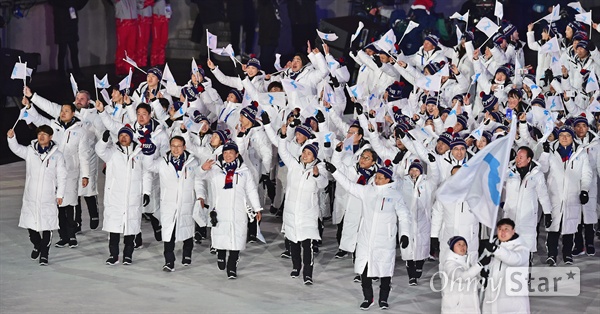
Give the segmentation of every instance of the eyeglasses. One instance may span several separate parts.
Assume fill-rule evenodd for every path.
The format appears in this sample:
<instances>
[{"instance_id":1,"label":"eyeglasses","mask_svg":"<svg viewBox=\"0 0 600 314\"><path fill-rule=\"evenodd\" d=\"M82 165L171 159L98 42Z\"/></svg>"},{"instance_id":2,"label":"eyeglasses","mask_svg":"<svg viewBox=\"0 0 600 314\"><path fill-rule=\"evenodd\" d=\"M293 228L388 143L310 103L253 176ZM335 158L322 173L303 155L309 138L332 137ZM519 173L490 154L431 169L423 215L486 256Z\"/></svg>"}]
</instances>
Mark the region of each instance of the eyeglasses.
<instances>
[{"instance_id":1,"label":"eyeglasses","mask_svg":"<svg viewBox=\"0 0 600 314\"><path fill-rule=\"evenodd\" d=\"M368 161L373 159L371 158L373 157L365 156L361 155L360 158L360 159Z\"/></svg>"}]
</instances>

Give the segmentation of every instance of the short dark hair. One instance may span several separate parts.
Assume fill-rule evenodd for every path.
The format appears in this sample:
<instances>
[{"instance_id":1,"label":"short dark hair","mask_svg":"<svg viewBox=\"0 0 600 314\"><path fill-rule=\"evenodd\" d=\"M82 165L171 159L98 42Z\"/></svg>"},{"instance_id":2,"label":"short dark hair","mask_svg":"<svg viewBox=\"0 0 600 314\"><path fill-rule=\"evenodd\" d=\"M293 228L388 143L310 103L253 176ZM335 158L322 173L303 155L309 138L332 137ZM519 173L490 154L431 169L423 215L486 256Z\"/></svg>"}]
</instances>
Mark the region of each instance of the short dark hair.
<instances>
[{"instance_id":1,"label":"short dark hair","mask_svg":"<svg viewBox=\"0 0 600 314\"><path fill-rule=\"evenodd\" d=\"M522 150L526 151L527 155L527 157L531 158L532 160L534 156L534 153L532 149L530 147L526 146L522 146L517 150Z\"/></svg>"},{"instance_id":2,"label":"short dark hair","mask_svg":"<svg viewBox=\"0 0 600 314\"><path fill-rule=\"evenodd\" d=\"M186 141L185 140L182 136L177 135L175 136L174 136L170 139L169 144L171 144L173 140L179 140L184 144L182 145L186 145Z\"/></svg>"},{"instance_id":3,"label":"short dark hair","mask_svg":"<svg viewBox=\"0 0 600 314\"><path fill-rule=\"evenodd\" d=\"M53 135L53 129L49 126L45 124L37 127L36 131L36 135L41 132L43 132L51 136Z\"/></svg>"},{"instance_id":4,"label":"short dark hair","mask_svg":"<svg viewBox=\"0 0 600 314\"><path fill-rule=\"evenodd\" d=\"M72 103L66 103L61 106L69 106L69 108L70 108L72 112L76 112L77 111L77 107Z\"/></svg>"},{"instance_id":5,"label":"short dark hair","mask_svg":"<svg viewBox=\"0 0 600 314\"><path fill-rule=\"evenodd\" d=\"M364 149L362 153L367 152L371 154L373 160L376 164L379 158L378 154L374 150L370 148L365 148L367 149Z\"/></svg>"},{"instance_id":6,"label":"short dark hair","mask_svg":"<svg viewBox=\"0 0 600 314\"><path fill-rule=\"evenodd\" d=\"M277 87L281 89L282 91L283 89L282 83L281 83L278 81L275 81L271 82L268 86L267 91L271 91L272 88Z\"/></svg>"},{"instance_id":7,"label":"short dark hair","mask_svg":"<svg viewBox=\"0 0 600 314\"><path fill-rule=\"evenodd\" d=\"M353 125L350 125L349 129L354 127L358 129L358 134L364 137L364 131L362 127L360 125L356 124L351 124Z\"/></svg>"},{"instance_id":8,"label":"short dark hair","mask_svg":"<svg viewBox=\"0 0 600 314\"><path fill-rule=\"evenodd\" d=\"M140 109L142 109L146 110L150 115L152 112L152 110L150 105L146 103L140 103L136 108L136 112Z\"/></svg>"},{"instance_id":9,"label":"short dark hair","mask_svg":"<svg viewBox=\"0 0 600 314\"><path fill-rule=\"evenodd\" d=\"M513 229L515 228L515 224L513 220L509 218L502 218L504 219L500 219L496 224L496 228L497 228L504 225L510 225Z\"/></svg>"}]
</instances>

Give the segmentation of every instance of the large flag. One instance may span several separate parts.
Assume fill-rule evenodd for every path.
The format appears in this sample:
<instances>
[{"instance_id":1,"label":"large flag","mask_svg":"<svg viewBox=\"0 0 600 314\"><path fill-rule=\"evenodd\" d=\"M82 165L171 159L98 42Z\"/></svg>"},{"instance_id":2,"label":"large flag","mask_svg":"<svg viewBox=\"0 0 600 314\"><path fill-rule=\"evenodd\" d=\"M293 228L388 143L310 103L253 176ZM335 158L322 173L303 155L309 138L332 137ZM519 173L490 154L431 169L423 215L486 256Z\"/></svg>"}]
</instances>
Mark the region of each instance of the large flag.
<instances>
[{"instance_id":1,"label":"large flag","mask_svg":"<svg viewBox=\"0 0 600 314\"><path fill-rule=\"evenodd\" d=\"M422 89L429 91L440 91L441 85L441 80L442 76L441 73L437 73L433 75L428 75L420 77L415 83L416 86Z\"/></svg>"},{"instance_id":2,"label":"large flag","mask_svg":"<svg viewBox=\"0 0 600 314\"><path fill-rule=\"evenodd\" d=\"M216 49L217 45L217 36L209 32L207 28L206 32L207 38L207 47L211 50L212 50Z\"/></svg>"},{"instance_id":3,"label":"large flag","mask_svg":"<svg viewBox=\"0 0 600 314\"><path fill-rule=\"evenodd\" d=\"M487 37L490 38L498 31L499 27L498 25L497 25L487 17L483 17L477 24L476 27L477 29L486 34Z\"/></svg>"},{"instance_id":4,"label":"large flag","mask_svg":"<svg viewBox=\"0 0 600 314\"><path fill-rule=\"evenodd\" d=\"M466 162L457 172L443 183L439 188L437 192L437 198L446 202L461 202L465 201L469 204L471 211L480 222L490 228L495 228L496 221L501 198L501 195L510 160L510 153L514 142L516 131L516 123L517 119L513 119L509 134L492 142Z\"/></svg>"},{"instance_id":5,"label":"large flag","mask_svg":"<svg viewBox=\"0 0 600 314\"><path fill-rule=\"evenodd\" d=\"M351 35L351 38L350 43L351 43L357 38L364 26L364 23L360 21L357 28L353 35Z\"/></svg>"},{"instance_id":6,"label":"large flag","mask_svg":"<svg viewBox=\"0 0 600 314\"><path fill-rule=\"evenodd\" d=\"M595 72L595 70L591 70L589 74L589 76L586 82L586 87L585 89L586 93L590 93L599 89L598 79L597 78Z\"/></svg>"},{"instance_id":7,"label":"large flag","mask_svg":"<svg viewBox=\"0 0 600 314\"><path fill-rule=\"evenodd\" d=\"M74 78L72 72L70 75L70 81L72 90L74 97L77 97L78 90L78 86L77 83Z\"/></svg>"},{"instance_id":8,"label":"large flag","mask_svg":"<svg viewBox=\"0 0 600 314\"><path fill-rule=\"evenodd\" d=\"M104 89L109 87L110 85L109 83L107 74L105 74L105 75L101 80L97 78L98 77L94 74L95 89L96 88Z\"/></svg>"},{"instance_id":9,"label":"large flag","mask_svg":"<svg viewBox=\"0 0 600 314\"><path fill-rule=\"evenodd\" d=\"M502 20L503 16L503 7L502 3L501 3L497 0L496 0L495 5L494 11L494 15L499 19Z\"/></svg>"},{"instance_id":10,"label":"large flag","mask_svg":"<svg viewBox=\"0 0 600 314\"><path fill-rule=\"evenodd\" d=\"M338 39L338 36L334 33L324 33L320 31L317 28L317 33L320 38L325 41L334 41Z\"/></svg>"}]
</instances>

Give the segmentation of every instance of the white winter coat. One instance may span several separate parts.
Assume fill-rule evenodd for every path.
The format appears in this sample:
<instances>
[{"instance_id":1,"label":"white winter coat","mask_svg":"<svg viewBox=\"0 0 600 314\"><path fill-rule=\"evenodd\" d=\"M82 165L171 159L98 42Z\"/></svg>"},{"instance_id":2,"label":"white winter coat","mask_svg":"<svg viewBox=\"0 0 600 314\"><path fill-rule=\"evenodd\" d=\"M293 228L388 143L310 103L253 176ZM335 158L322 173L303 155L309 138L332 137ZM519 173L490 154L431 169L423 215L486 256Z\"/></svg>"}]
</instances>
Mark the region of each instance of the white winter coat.
<instances>
[{"instance_id":1,"label":"white winter coat","mask_svg":"<svg viewBox=\"0 0 600 314\"><path fill-rule=\"evenodd\" d=\"M505 287L506 279L506 270L510 267L522 267L526 270L529 264L529 250L520 238L517 238L506 242L501 242L493 255L491 262L488 266L490 272L488 280L488 285L485 291L482 309L482 313L530 313L529 296L507 296ZM527 282L520 282L524 290L527 286ZM529 277L526 273L524 278Z\"/></svg>"},{"instance_id":2,"label":"white winter coat","mask_svg":"<svg viewBox=\"0 0 600 314\"><path fill-rule=\"evenodd\" d=\"M65 188L67 176L67 172L63 156L56 145L47 152L41 155L37 151L37 140L32 141L29 146L24 146L17 143L16 135L11 138L7 138L9 147L14 154L26 161L26 179L22 202L21 212L19 220L19 227L24 228L31 229L39 232L58 229L58 217L57 198L63 198L65 193Z\"/></svg>"},{"instance_id":3,"label":"white winter coat","mask_svg":"<svg viewBox=\"0 0 600 314\"><path fill-rule=\"evenodd\" d=\"M552 224L547 231L556 232L561 231L561 234L573 234L577 232L577 227L581 220L582 206L579 196L581 191L589 191L590 186L592 179L592 172L585 147L574 142L572 154L567 162L563 162L561 157L557 150L560 144L556 140L551 146L550 153L542 153L539 161L541 169L544 173L548 173L547 178L547 183L552 205Z\"/></svg>"},{"instance_id":4,"label":"white winter coat","mask_svg":"<svg viewBox=\"0 0 600 314\"><path fill-rule=\"evenodd\" d=\"M160 181L160 219L162 227L162 238L164 242L170 242L173 232L175 233L175 242L180 242L193 237L195 229L195 224L192 216L195 203L201 187L200 166L196 158L186 151L186 157L181 171L176 171L170 160L171 156L170 152L161 158L152 160L152 157L145 156L144 161L144 169L158 174Z\"/></svg>"},{"instance_id":5,"label":"white winter coat","mask_svg":"<svg viewBox=\"0 0 600 314\"><path fill-rule=\"evenodd\" d=\"M423 260L429 257L430 247L431 221L432 216L431 211L434 200L438 182L437 169L435 168L430 172L434 175L427 175L423 174L418 177L416 181L413 181L410 176L404 176L400 182L403 198L410 212L410 229L407 233L410 235L409 240L409 244L405 249L401 249L402 260ZM435 167L435 163L428 164Z\"/></svg>"},{"instance_id":6,"label":"white winter coat","mask_svg":"<svg viewBox=\"0 0 600 314\"><path fill-rule=\"evenodd\" d=\"M120 233L126 235L135 235L139 233L141 228L141 222L143 198L144 193L150 195L151 181L152 177L150 171L144 171L143 164L143 155L141 152L141 146L137 145L133 142L129 147L123 147L115 143L100 141L99 140L95 147L97 154L106 164L106 180L104 194L104 209L103 230L112 233Z\"/></svg>"},{"instance_id":7,"label":"white winter coat","mask_svg":"<svg viewBox=\"0 0 600 314\"><path fill-rule=\"evenodd\" d=\"M372 183L365 186L354 183L337 171L332 174L339 184L352 194L358 196L362 202L362 217L359 228L359 233L355 253L354 273L362 274L368 263L367 277L393 277L396 255L396 236L398 232L398 222L402 235L408 236L410 214L395 183L393 182L379 186Z\"/></svg>"},{"instance_id":8,"label":"white winter coat","mask_svg":"<svg viewBox=\"0 0 600 314\"><path fill-rule=\"evenodd\" d=\"M525 176L522 181L520 175L513 163L509 168L504 193L505 200L503 208L504 214L504 218L511 218L515 223L515 231L519 234L526 246L532 252L537 252L537 233L536 229L538 220L538 200L542 207L544 214L551 214L552 208L544 176L539 167L535 161L531 161L532 168Z\"/></svg>"},{"instance_id":9,"label":"white winter coat","mask_svg":"<svg viewBox=\"0 0 600 314\"><path fill-rule=\"evenodd\" d=\"M283 215L283 226L286 238L295 243L309 239L319 240L318 221L320 210L318 196L318 190L326 188L328 181L323 164L316 159L312 162L308 164L303 163L291 155L287 148L285 139L279 139L278 150L280 157L288 169L287 175L286 196L284 205L285 209ZM313 172L313 168L316 164L319 170L319 175L314 177Z\"/></svg>"},{"instance_id":10,"label":"white winter coat","mask_svg":"<svg viewBox=\"0 0 600 314\"><path fill-rule=\"evenodd\" d=\"M63 202L61 206L76 206L78 203L79 189L82 184L82 178L90 178L90 161L93 155L95 156L89 143L90 140L88 131L84 130L82 122L78 118L74 117L77 121L66 129L63 127L57 119L50 120L38 114L34 107L30 107L27 111L33 119L32 123L38 126L46 124L51 127L54 132L52 139L56 144L58 149L63 155L67 172L67 178Z\"/></svg>"},{"instance_id":11,"label":"white winter coat","mask_svg":"<svg viewBox=\"0 0 600 314\"><path fill-rule=\"evenodd\" d=\"M224 189L225 180L227 171L223 169L221 156L220 159L209 171L200 170L205 180L209 181L216 191L211 209L215 210L217 214L217 225L211 228L211 232L212 246L217 249L228 250L243 250L246 248L248 215L248 211L247 206L251 207L254 212L262 211L257 190L257 184L246 165L238 159L238 166L234 173L233 184L231 189Z\"/></svg>"},{"instance_id":12,"label":"white winter coat","mask_svg":"<svg viewBox=\"0 0 600 314\"><path fill-rule=\"evenodd\" d=\"M467 202L445 202L442 200L437 200L433 206L431 233L431 238L439 238L440 248L440 267L443 268L444 262L450 251L446 244L449 239L454 236L461 236L466 239L468 246L468 255L476 257L477 255L479 243L479 222L471 211Z\"/></svg>"},{"instance_id":13,"label":"white winter coat","mask_svg":"<svg viewBox=\"0 0 600 314\"><path fill-rule=\"evenodd\" d=\"M466 255L462 256L450 251L448 256L444 263L443 267L445 276L442 276L442 298L441 313L452 313L475 314L480 313L479 298L479 274L482 268L480 264L476 263L470 263L470 258Z\"/></svg>"}]
</instances>

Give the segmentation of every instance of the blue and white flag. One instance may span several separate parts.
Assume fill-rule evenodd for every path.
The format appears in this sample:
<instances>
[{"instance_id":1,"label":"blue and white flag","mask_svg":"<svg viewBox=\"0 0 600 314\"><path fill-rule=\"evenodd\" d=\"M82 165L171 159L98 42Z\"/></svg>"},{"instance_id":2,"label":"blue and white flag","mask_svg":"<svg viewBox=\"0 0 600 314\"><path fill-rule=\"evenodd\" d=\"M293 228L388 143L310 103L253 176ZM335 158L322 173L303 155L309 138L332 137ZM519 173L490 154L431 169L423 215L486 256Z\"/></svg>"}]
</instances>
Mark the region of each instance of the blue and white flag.
<instances>
[{"instance_id":1,"label":"blue and white flag","mask_svg":"<svg viewBox=\"0 0 600 314\"><path fill-rule=\"evenodd\" d=\"M266 106L271 106L276 108L279 109L285 108L286 104L286 98L285 93L281 92L270 92L266 93L260 93L258 97L258 101L261 105Z\"/></svg>"},{"instance_id":2,"label":"blue and white flag","mask_svg":"<svg viewBox=\"0 0 600 314\"><path fill-rule=\"evenodd\" d=\"M353 154L354 136L356 136L357 135L354 135L350 136L343 141L342 147L342 151L345 153Z\"/></svg>"},{"instance_id":3,"label":"blue and white flag","mask_svg":"<svg viewBox=\"0 0 600 314\"><path fill-rule=\"evenodd\" d=\"M509 134L494 141L489 144L482 150L476 154L468 161L453 175L441 185L437 192L437 199L447 202L462 202L466 201L470 207L472 212L479 222L490 228L495 228L496 221L504 182L510 160L510 153L514 142L516 131L516 123L517 119L513 119Z\"/></svg>"},{"instance_id":4,"label":"blue and white flag","mask_svg":"<svg viewBox=\"0 0 600 314\"><path fill-rule=\"evenodd\" d=\"M592 69L589 74L586 84L586 88L585 89L586 93L590 93L594 91L599 90L598 78L597 77L594 69Z\"/></svg>"},{"instance_id":5,"label":"blue and white flag","mask_svg":"<svg viewBox=\"0 0 600 314\"><path fill-rule=\"evenodd\" d=\"M119 83L119 90L127 90L131 87L132 71L130 67L128 75L122 80Z\"/></svg>"},{"instance_id":6,"label":"blue and white flag","mask_svg":"<svg viewBox=\"0 0 600 314\"><path fill-rule=\"evenodd\" d=\"M441 87L441 82L442 76L439 72L433 75L426 75L419 78L417 80L415 83L416 86L424 90L430 91L440 91Z\"/></svg>"},{"instance_id":7,"label":"blue and white flag","mask_svg":"<svg viewBox=\"0 0 600 314\"><path fill-rule=\"evenodd\" d=\"M206 32L207 38L207 47L212 50L217 48L217 36L209 32L207 28Z\"/></svg>"},{"instance_id":8,"label":"blue and white flag","mask_svg":"<svg viewBox=\"0 0 600 314\"><path fill-rule=\"evenodd\" d=\"M576 14L575 17L576 21L578 21L591 26L592 24L592 17L591 12L586 12L588 13L584 13Z\"/></svg>"},{"instance_id":9,"label":"blue and white flag","mask_svg":"<svg viewBox=\"0 0 600 314\"><path fill-rule=\"evenodd\" d=\"M374 42L375 46L379 48L379 49L388 53L391 52L395 52L395 48L394 44L397 42L396 37L393 31L393 29L391 29L383 35L378 41Z\"/></svg>"},{"instance_id":10,"label":"blue and white flag","mask_svg":"<svg viewBox=\"0 0 600 314\"><path fill-rule=\"evenodd\" d=\"M357 28L353 35L351 35L350 45L356 38L357 38L364 26L364 23L360 21Z\"/></svg>"},{"instance_id":11,"label":"blue and white flag","mask_svg":"<svg viewBox=\"0 0 600 314\"><path fill-rule=\"evenodd\" d=\"M31 76L30 71L28 74L28 70L26 62L25 63L17 62L16 62L14 66L13 70L11 74L11 79L18 79L25 80L27 76Z\"/></svg>"},{"instance_id":12,"label":"blue and white flag","mask_svg":"<svg viewBox=\"0 0 600 314\"><path fill-rule=\"evenodd\" d=\"M26 124L29 124L33 122L33 119L29 113L27 112L26 107L24 107L20 110L20 114L18 120L22 120L26 122Z\"/></svg>"},{"instance_id":13,"label":"blue and white flag","mask_svg":"<svg viewBox=\"0 0 600 314\"><path fill-rule=\"evenodd\" d=\"M338 39L338 36L334 33L324 33L320 31L317 28L317 33L320 38L325 41L334 41Z\"/></svg>"},{"instance_id":14,"label":"blue and white flag","mask_svg":"<svg viewBox=\"0 0 600 314\"><path fill-rule=\"evenodd\" d=\"M105 89L109 87L110 85L109 83L107 74L105 74L105 75L101 80L97 78L97 77L94 73L94 78L95 86L96 88Z\"/></svg>"},{"instance_id":15,"label":"blue and white flag","mask_svg":"<svg viewBox=\"0 0 600 314\"><path fill-rule=\"evenodd\" d=\"M487 37L490 38L498 31L500 27L488 18L484 17L477 23L476 27L477 29L486 34Z\"/></svg>"}]
</instances>

